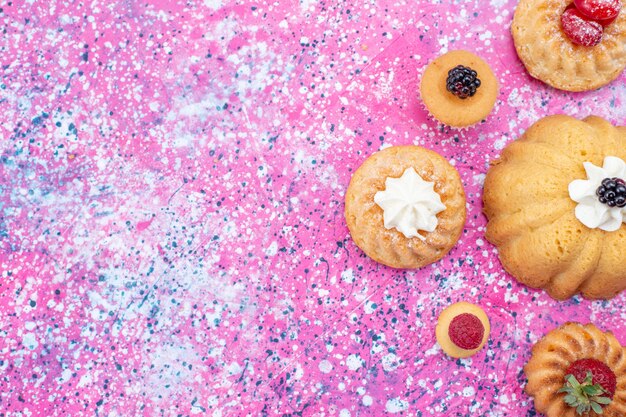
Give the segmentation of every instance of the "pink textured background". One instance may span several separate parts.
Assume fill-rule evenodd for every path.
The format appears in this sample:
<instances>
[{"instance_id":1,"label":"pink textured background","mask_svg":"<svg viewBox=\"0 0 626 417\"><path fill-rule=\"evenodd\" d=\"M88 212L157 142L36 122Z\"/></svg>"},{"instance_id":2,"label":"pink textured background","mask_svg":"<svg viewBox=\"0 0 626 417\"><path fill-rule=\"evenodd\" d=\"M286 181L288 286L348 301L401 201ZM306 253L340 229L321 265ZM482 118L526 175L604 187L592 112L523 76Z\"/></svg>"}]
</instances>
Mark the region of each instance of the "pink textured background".
<instances>
[{"instance_id":1,"label":"pink textured background","mask_svg":"<svg viewBox=\"0 0 626 417\"><path fill-rule=\"evenodd\" d=\"M523 392L522 370L532 344L547 331L568 320L592 321L626 343L625 293L608 302L554 301L543 292L526 289L503 272L494 249L485 239L481 200L482 183L489 161L539 117L550 114L601 115L617 123L626 123L626 75L599 91L577 94L558 92L530 78L516 56L509 33L515 0L429 2L424 0L329 1L163 0L92 2L13 0L0 6L0 114L0 416L382 416L534 416L532 402ZM351 241L343 217L343 197L352 173L364 159L384 145L420 144L442 153L459 169L468 197L468 223L459 243L444 260L418 271L396 271L371 262ZM502 85L496 109L485 123L461 133L439 126L424 111L417 95L419 72L431 58L456 47L474 50L491 64ZM444 356L434 339L435 320L443 307L462 299L482 304L493 322L489 345L472 359L454 361Z\"/></svg>"}]
</instances>

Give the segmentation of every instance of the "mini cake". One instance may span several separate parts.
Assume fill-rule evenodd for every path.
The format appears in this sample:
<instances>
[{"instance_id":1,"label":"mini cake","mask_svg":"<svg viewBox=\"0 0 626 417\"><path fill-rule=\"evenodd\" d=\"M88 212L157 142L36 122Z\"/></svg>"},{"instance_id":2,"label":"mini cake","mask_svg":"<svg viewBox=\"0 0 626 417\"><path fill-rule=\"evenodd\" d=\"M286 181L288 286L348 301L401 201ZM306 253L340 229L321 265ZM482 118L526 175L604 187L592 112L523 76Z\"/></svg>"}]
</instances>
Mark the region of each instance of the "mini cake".
<instances>
[{"instance_id":1,"label":"mini cake","mask_svg":"<svg viewBox=\"0 0 626 417\"><path fill-rule=\"evenodd\" d=\"M398 146L387 148L370 156L354 173L346 193L345 206L345 217L353 240L368 256L380 263L397 268L418 268L441 259L455 244L459 238L465 222L465 196L458 172L441 156L435 152L418 146Z\"/></svg>"},{"instance_id":2,"label":"mini cake","mask_svg":"<svg viewBox=\"0 0 626 417\"><path fill-rule=\"evenodd\" d=\"M483 193L484 211L488 219L485 237L497 247L504 269L523 283L534 288L544 288L554 299L566 299L579 292L588 299L610 299L626 287L626 262L623 257L626 246L626 138L626 128L613 126L599 117L591 116L581 121L564 115L545 117L531 126L521 138L509 144L487 172Z\"/></svg>"},{"instance_id":3,"label":"mini cake","mask_svg":"<svg viewBox=\"0 0 626 417\"><path fill-rule=\"evenodd\" d=\"M498 83L489 65L477 56L467 51L455 50L438 57L427 66L422 77L420 85L420 94L426 107L433 117L445 124L454 127L461 128L470 126L486 118L494 107L498 93Z\"/></svg>"},{"instance_id":4,"label":"mini cake","mask_svg":"<svg viewBox=\"0 0 626 417\"><path fill-rule=\"evenodd\" d=\"M517 53L530 75L558 89L570 91L584 91L598 88L614 80L626 66L626 13L620 11L625 0L576 0L573 5L571 0L520 0L516 9L511 29Z\"/></svg>"},{"instance_id":5,"label":"mini cake","mask_svg":"<svg viewBox=\"0 0 626 417\"><path fill-rule=\"evenodd\" d=\"M437 341L445 353L454 358L465 358L473 355L483 348L489 338L490 328L490 324L487 316L483 310L478 306L467 302L459 302L444 309L440 315L436 327L436 337Z\"/></svg>"},{"instance_id":6,"label":"mini cake","mask_svg":"<svg viewBox=\"0 0 626 417\"><path fill-rule=\"evenodd\" d=\"M528 382L525 388L526 393L533 397L536 410L548 417L574 417L579 416L592 417L600 415L604 417L626 417L626 350L610 332L603 332L592 324L568 323L550 332L533 347L531 357L524 369Z\"/></svg>"}]
</instances>

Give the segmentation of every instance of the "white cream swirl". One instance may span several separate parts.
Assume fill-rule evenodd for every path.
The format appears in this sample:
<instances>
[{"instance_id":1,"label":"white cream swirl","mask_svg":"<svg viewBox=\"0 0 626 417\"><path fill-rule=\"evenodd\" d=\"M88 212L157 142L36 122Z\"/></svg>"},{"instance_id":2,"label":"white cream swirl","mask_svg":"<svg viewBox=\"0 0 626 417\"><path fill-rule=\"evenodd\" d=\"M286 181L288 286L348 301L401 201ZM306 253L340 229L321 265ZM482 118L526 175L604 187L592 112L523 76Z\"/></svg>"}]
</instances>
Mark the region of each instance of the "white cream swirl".
<instances>
[{"instance_id":1,"label":"white cream swirl","mask_svg":"<svg viewBox=\"0 0 626 417\"><path fill-rule=\"evenodd\" d=\"M609 232L618 230L621 226L622 222L626 223L626 208L611 207L599 201L596 191L601 184L603 179L617 177L617 178L626 179L626 164L622 159L612 156L605 157L603 166L599 167L589 162L583 163L588 179L586 180L575 180L570 183L568 187L569 194L571 199L579 204L575 207L575 215L584 225L590 228L598 228Z\"/></svg>"},{"instance_id":2,"label":"white cream swirl","mask_svg":"<svg viewBox=\"0 0 626 417\"><path fill-rule=\"evenodd\" d=\"M418 231L434 232L438 224L437 214L446 208L439 195L434 190L434 183L426 181L416 173L415 168L411 167L406 169L401 177L397 178L388 177L385 182L385 190L375 193L374 202L382 208L385 228L390 229L395 228L408 238L417 237L422 240L426 240Z\"/></svg>"}]
</instances>

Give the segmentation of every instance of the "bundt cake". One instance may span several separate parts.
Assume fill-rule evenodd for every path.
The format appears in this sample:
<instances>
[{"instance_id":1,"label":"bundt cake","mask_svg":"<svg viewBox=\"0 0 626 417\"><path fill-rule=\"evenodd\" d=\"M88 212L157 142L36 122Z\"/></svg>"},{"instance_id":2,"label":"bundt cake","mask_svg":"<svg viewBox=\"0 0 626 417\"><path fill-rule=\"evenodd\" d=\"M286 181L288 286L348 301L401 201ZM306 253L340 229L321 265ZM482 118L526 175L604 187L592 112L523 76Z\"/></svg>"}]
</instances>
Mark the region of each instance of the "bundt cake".
<instances>
[{"instance_id":1,"label":"bundt cake","mask_svg":"<svg viewBox=\"0 0 626 417\"><path fill-rule=\"evenodd\" d=\"M523 283L534 288L543 288L555 299L566 299L579 292L588 299L610 299L626 287L626 217L624 180L626 176L626 128L613 126L599 117L591 116L581 121L564 115L545 117L530 127L522 137L506 146L499 159L494 161L487 174L484 187L484 212L488 219L486 238L498 248L500 259L505 270Z\"/></svg>"},{"instance_id":2,"label":"bundt cake","mask_svg":"<svg viewBox=\"0 0 626 417\"><path fill-rule=\"evenodd\" d=\"M567 323L545 335L533 348L531 358L523 369L528 380L525 389L526 393L533 397L536 410L548 417L594 417L598 415L605 417L626 417L626 351L612 333L602 331L592 324Z\"/></svg>"},{"instance_id":3,"label":"bundt cake","mask_svg":"<svg viewBox=\"0 0 626 417\"><path fill-rule=\"evenodd\" d=\"M517 53L530 75L558 89L570 91L584 91L598 88L614 80L626 66L626 13L623 8L612 22L595 22L592 18L579 17L581 13L574 13L574 18L565 20L563 15L571 15L570 9L573 5L572 0L520 0L516 8L511 29ZM600 36L598 44L580 43L575 34L581 35L584 40L596 31ZM617 4L626 5L626 0L619 0ZM616 1L603 1L603 6Z\"/></svg>"},{"instance_id":4,"label":"bundt cake","mask_svg":"<svg viewBox=\"0 0 626 417\"><path fill-rule=\"evenodd\" d=\"M435 152L419 146L393 146L372 154L353 174L345 198L345 216L350 233L356 245L377 262L396 268L418 268L439 260L456 244L462 232L466 216L464 191L458 172L445 158Z\"/></svg>"}]
</instances>

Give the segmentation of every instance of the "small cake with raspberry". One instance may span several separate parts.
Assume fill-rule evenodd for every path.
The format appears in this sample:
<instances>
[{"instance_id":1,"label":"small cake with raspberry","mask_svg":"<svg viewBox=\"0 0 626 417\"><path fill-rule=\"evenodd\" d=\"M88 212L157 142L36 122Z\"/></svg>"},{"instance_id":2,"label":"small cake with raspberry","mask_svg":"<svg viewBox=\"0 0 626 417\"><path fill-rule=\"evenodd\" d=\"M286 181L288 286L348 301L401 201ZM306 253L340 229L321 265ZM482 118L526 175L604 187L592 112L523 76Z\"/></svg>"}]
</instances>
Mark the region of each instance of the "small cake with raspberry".
<instances>
[{"instance_id":1,"label":"small cake with raspberry","mask_svg":"<svg viewBox=\"0 0 626 417\"><path fill-rule=\"evenodd\" d=\"M531 76L540 80L555 88L568 91L583 91L596 89L616 79L626 66L626 14L622 11L625 0L546 0L520 0L515 12L511 30L518 55Z\"/></svg>"},{"instance_id":2,"label":"small cake with raspberry","mask_svg":"<svg viewBox=\"0 0 626 417\"><path fill-rule=\"evenodd\" d=\"M548 417L593 417L601 415L605 417L626 417L626 350L618 341L612 333L602 331L592 324L567 323L550 332L534 345L531 357L524 370L528 380L525 390L534 400L536 410Z\"/></svg>"},{"instance_id":3,"label":"small cake with raspberry","mask_svg":"<svg viewBox=\"0 0 626 417\"><path fill-rule=\"evenodd\" d=\"M466 302L458 302L444 309L440 315L436 327L436 337L437 341L445 353L454 358L466 358L473 355L483 348L488 340L490 331L490 324L487 316L483 309L477 305Z\"/></svg>"},{"instance_id":4,"label":"small cake with raspberry","mask_svg":"<svg viewBox=\"0 0 626 417\"><path fill-rule=\"evenodd\" d=\"M420 93L425 106L432 116L444 124L458 128L466 128L485 119L494 107L498 93L498 83L496 78L488 64L473 53L462 50L455 50L447 53L433 60L425 69L420 84Z\"/></svg>"}]
</instances>

